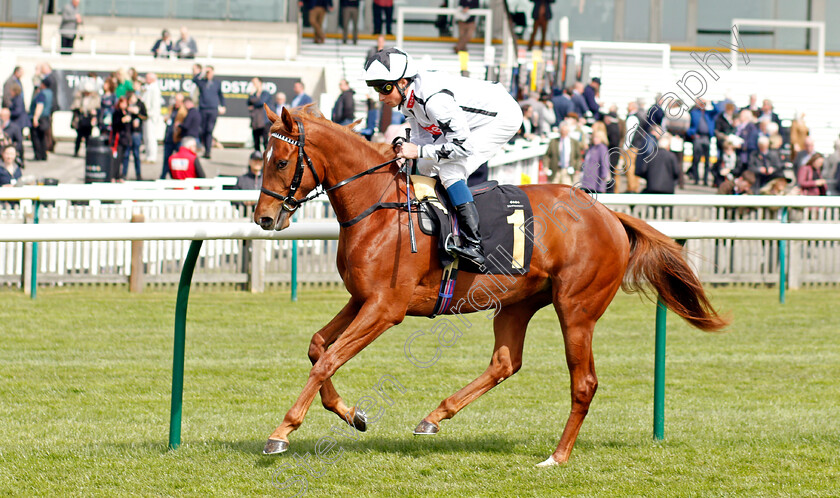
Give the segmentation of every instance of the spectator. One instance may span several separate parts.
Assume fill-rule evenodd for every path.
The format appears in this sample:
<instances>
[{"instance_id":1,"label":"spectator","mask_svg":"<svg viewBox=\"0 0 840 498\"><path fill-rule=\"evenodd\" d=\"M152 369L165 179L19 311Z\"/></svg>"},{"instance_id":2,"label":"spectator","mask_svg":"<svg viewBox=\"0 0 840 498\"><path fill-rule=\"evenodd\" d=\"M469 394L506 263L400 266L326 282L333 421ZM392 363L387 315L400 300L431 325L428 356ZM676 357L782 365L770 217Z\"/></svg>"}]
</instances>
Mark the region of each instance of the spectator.
<instances>
[{"instance_id":1,"label":"spectator","mask_svg":"<svg viewBox=\"0 0 840 498\"><path fill-rule=\"evenodd\" d=\"M128 70L121 68L116 73L117 85L115 91L114 91L116 98L120 98L124 96L129 92L134 92L135 90L133 80Z\"/></svg>"},{"instance_id":2,"label":"spectator","mask_svg":"<svg viewBox=\"0 0 840 498\"><path fill-rule=\"evenodd\" d=\"M17 162L17 152L14 146L5 146L2 152L3 165L0 169L0 187L14 187L23 174Z\"/></svg>"},{"instance_id":3,"label":"spectator","mask_svg":"<svg viewBox=\"0 0 840 498\"><path fill-rule=\"evenodd\" d=\"M148 118L144 123L144 127L143 132L147 163L156 163L158 152L158 139L160 127L163 122L162 109L163 100L157 78L156 73L146 73L146 88L142 98L143 103L146 108Z\"/></svg>"},{"instance_id":4,"label":"spectator","mask_svg":"<svg viewBox=\"0 0 840 498\"><path fill-rule=\"evenodd\" d=\"M475 34L476 26L476 20L475 16L469 15L469 10L478 8L479 4L478 0L459 0L458 4L462 11L456 17L458 20L458 28L459 38L454 48L454 52L466 51L468 44Z\"/></svg>"},{"instance_id":5,"label":"spectator","mask_svg":"<svg viewBox=\"0 0 840 498\"><path fill-rule=\"evenodd\" d=\"M142 99L143 95L145 91L145 83L139 76L138 71L133 67L128 68L128 77L131 82L131 85L135 94L136 94L138 98Z\"/></svg>"},{"instance_id":6,"label":"spectator","mask_svg":"<svg viewBox=\"0 0 840 498\"><path fill-rule=\"evenodd\" d=\"M158 57L165 58L174 53L174 45L169 30L164 29L161 34L161 38L156 41L151 50L153 57L158 58Z\"/></svg>"},{"instance_id":7,"label":"spectator","mask_svg":"<svg viewBox=\"0 0 840 498\"><path fill-rule=\"evenodd\" d=\"M533 118L534 114L533 107L528 104L522 105L523 121L522 126L515 136L527 140L532 140L537 138L534 132Z\"/></svg>"},{"instance_id":8,"label":"spectator","mask_svg":"<svg viewBox=\"0 0 840 498\"><path fill-rule=\"evenodd\" d=\"M556 166L556 170L552 178L552 183L573 184L575 172L580 170L582 158L583 158L581 143L570 136L570 125L566 122L561 122L559 127L558 152L559 161Z\"/></svg>"},{"instance_id":9,"label":"spectator","mask_svg":"<svg viewBox=\"0 0 840 498\"><path fill-rule=\"evenodd\" d=\"M287 98L285 93L279 90L274 96L274 106L273 110L277 115L281 115L282 109L286 107L286 102Z\"/></svg>"},{"instance_id":10,"label":"spectator","mask_svg":"<svg viewBox=\"0 0 840 498\"><path fill-rule=\"evenodd\" d=\"M749 104L741 109L741 111L747 110L751 112L756 119L760 114L761 110L758 105L757 100L757 95L751 94L749 97Z\"/></svg>"},{"instance_id":11,"label":"spectator","mask_svg":"<svg viewBox=\"0 0 840 498\"><path fill-rule=\"evenodd\" d=\"M73 115L71 127L75 128L77 134L74 146L74 157L78 157L82 141L87 145L87 140L91 136L93 128L97 126L97 116L101 105L99 96L96 90L94 80L87 80L79 91L75 94L71 108Z\"/></svg>"},{"instance_id":12,"label":"spectator","mask_svg":"<svg viewBox=\"0 0 840 498\"><path fill-rule=\"evenodd\" d=\"M251 79L251 83L254 88L254 92L249 95L247 102L248 106L255 151L259 152L267 148L268 136L270 127L270 123L265 112L265 105L271 105L271 94L267 91L263 89L263 81L258 77Z\"/></svg>"},{"instance_id":13,"label":"spectator","mask_svg":"<svg viewBox=\"0 0 840 498\"><path fill-rule=\"evenodd\" d=\"M583 95L584 90L584 86L582 82L576 82L573 86L571 97L573 105L572 111L582 118L586 115L588 108L586 101Z\"/></svg>"},{"instance_id":14,"label":"spectator","mask_svg":"<svg viewBox=\"0 0 840 498\"><path fill-rule=\"evenodd\" d=\"M78 10L80 0L70 0L63 8L61 16L61 22L59 27L59 31L61 38L61 55L72 55L74 42L77 35L78 25L83 22L81 15Z\"/></svg>"},{"instance_id":15,"label":"spectator","mask_svg":"<svg viewBox=\"0 0 840 498\"><path fill-rule=\"evenodd\" d=\"M723 111L716 116L715 121L714 134L716 138L718 153L718 158L720 158L722 153L724 143L728 141L735 143L730 137L735 134L736 129L735 124L735 114L734 116L735 106L731 103L727 103L724 107ZM719 178L719 172L713 171L715 175L715 179ZM716 185L720 182L716 182Z\"/></svg>"},{"instance_id":16,"label":"spectator","mask_svg":"<svg viewBox=\"0 0 840 498\"><path fill-rule=\"evenodd\" d=\"M342 92L338 98L333 108L332 115L332 121L344 125L352 123L355 118L355 113L354 92L350 87L346 79L342 79L339 83L339 87Z\"/></svg>"},{"instance_id":17,"label":"spectator","mask_svg":"<svg viewBox=\"0 0 840 498\"><path fill-rule=\"evenodd\" d=\"M119 98L115 107L111 129L110 142L111 147L114 154L114 160L112 164L112 181L117 182L123 182L127 176L128 168L128 157L129 151L132 145L132 132L133 122L129 107L128 97L124 96ZM138 170L135 174L139 174Z\"/></svg>"},{"instance_id":18,"label":"spectator","mask_svg":"<svg viewBox=\"0 0 840 498\"><path fill-rule=\"evenodd\" d=\"M638 177L648 180L646 186L642 193L667 194L673 194L677 183L682 173L681 166L677 159L677 157L670 149L670 136L666 132L658 141L659 150L649 162L641 161L637 164L636 173Z\"/></svg>"},{"instance_id":19,"label":"spectator","mask_svg":"<svg viewBox=\"0 0 840 498\"><path fill-rule=\"evenodd\" d=\"M385 35L379 34L377 37L377 42L375 46L368 49L366 60L369 59L379 51L384 49L386 40Z\"/></svg>"},{"instance_id":20,"label":"spectator","mask_svg":"<svg viewBox=\"0 0 840 498\"><path fill-rule=\"evenodd\" d=\"M558 123L562 122L566 117L568 113L572 111L574 106L571 99L571 88L567 88L554 94L551 98L555 114L555 122Z\"/></svg>"},{"instance_id":21,"label":"spectator","mask_svg":"<svg viewBox=\"0 0 840 498\"><path fill-rule=\"evenodd\" d=\"M656 95L654 103L647 111L646 114L648 118L649 123L657 126L662 127L663 122L665 115L663 110L660 104L662 97L661 93Z\"/></svg>"},{"instance_id":22,"label":"spectator","mask_svg":"<svg viewBox=\"0 0 840 498\"><path fill-rule=\"evenodd\" d=\"M533 23L531 35L528 45L528 49L529 51L533 49L535 38L538 30L542 31L541 41L539 46L541 50L545 44L546 34L548 22L553 16L549 5L555 0L534 0L534 7L532 13Z\"/></svg>"},{"instance_id":23,"label":"spectator","mask_svg":"<svg viewBox=\"0 0 840 498\"><path fill-rule=\"evenodd\" d=\"M49 135L48 135L51 124L51 118L53 102L53 93L51 88L49 79L45 78L40 82L40 90L33 97L30 107L30 116L32 124L31 137L34 153L34 160L39 161L43 161L47 160L47 152Z\"/></svg>"},{"instance_id":24,"label":"spectator","mask_svg":"<svg viewBox=\"0 0 840 498\"><path fill-rule=\"evenodd\" d=\"M5 82L3 88L2 107L8 108L12 108L14 99L20 99L22 106L24 103L24 99L22 91L22 84L21 79L24 73L22 68L20 66L16 66L13 71L13 72ZM16 92L12 92L16 85L17 89Z\"/></svg>"},{"instance_id":25,"label":"spectator","mask_svg":"<svg viewBox=\"0 0 840 498\"><path fill-rule=\"evenodd\" d=\"M662 123L662 129L671 135L671 151L677 155L678 162L682 167L684 164L684 143L690 124L690 115L683 110L683 102L675 99L669 105L667 112L664 112L664 117Z\"/></svg>"},{"instance_id":26,"label":"spectator","mask_svg":"<svg viewBox=\"0 0 840 498\"><path fill-rule=\"evenodd\" d=\"M734 179L730 178L725 179L718 189L718 194L727 195L748 195L752 193L754 185L756 181L755 175L752 171L746 170L741 175Z\"/></svg>"},{"instance_id":27,"label":"spectator","mask_svg":"<svg viewBox=\"0 0 840 498\"><path fill-rule=\"evenodd\" d=\"M0 151L9 145L14 146L17 152L17 160L19 165L23 168L23 162L24 140L22 130L11 119L11 114L9 108L2 108L0 111Z\"/></svg>"},{"instance_id":28,"label":"spectator","mask_svg":"<svg viewBox=\"0 0 840 498\"><path fill-rule=\"evenodd\" d=\"M166 123L166 128L164 138L164 147L162 171L159 179L164 179L170 174L169 169L169 159L174 152L178 149L180 140L180 126L187 115L187 110L184 105L184 94L180 93L176 93L171 100L170 108Z\"/></svg>"},{"instance_id":29,"label":"spectator","mask_svg":"<svg viewBox=\"0 0 840 498\"><path fill-rule=\"evenodd\" d=\"M824 159L822 155L818 153L814 153L809 158L805 164L800 168L797 174L797 182L802 195L811 196L824 196L827 192L826 186L827 182L821 175Z\"/></svg>"},{"instance_id":30,"label":"spectator","mask_svg":"<svg viewBox=\"0 0 840 498\"><path fill-rule=\"evenodd\" d=\"M692 160L692 165L687 174L693 181L696 186L699 182L700 178L699 164L702 159L705 162L702 177L702 184L708 186L708 176L711 171L710 166L710 138L715 129L715 124L711 114L706 109L707 104L705 100L698 98L696 102L696 106L690 111L690 126L686 136L692 140L693 147Z\"/></svg>"},{"instance_id":31,"label":"spectator","mask_svg":"<svg viewBox=\"0 0 840 498\"><path fill-rule=\"evenodd\" d=\"M374 27L373 34L382 34L383 18L387 35L392 35L393 4L393 0L373 0L373 7L372 11L373 15L373 23Z\"/></svg>"},{"instance_id":32,"label":"spectator","mask_svg":"<svg viewBox=\"0 0 840 498\"><path fill-rule=\"evenodd\" d=\"M645 118L637 102L629 102L627 108L627 117L625 121L625 128L626 132L625 141L625 152L623 155L627 164L624 165L623 172L626 176L627 183L625 192L630 193L637 193L639 190L639 180L635 173L638 153L645 148L646 139L642 128L642 124Z\"/></svg>"},{"instance_id":33,"label":"spectator","mask_svg":"<svg viewBox=\"0 0 840 498\"><path fill-rule=\"evenodd\" d=\"M785 176L780 176L775 178L770 181L763 187L759 191L759 195L786 195L786 191L789 181Z\"/></svg>"},{"instance_id":34,"label":"spectator","mask_svg":"<svg viewBox=\"0 0 840 498\"><path fill-rule=\"evenodd\" d=\"M175 136L176 142L180 142L183 138L192 137L198 141L201 134L202 126L200 113L191 97L184 97L184 107L187 111L182 122L178 126L180 133Z\"/></svg>"},{"instance_id":35,"label":"spectator","mask_svg":"<svg viewBox=\"0 0 840 498\"><path fill-rule=\"evenodd\" d=\"M103 94L100 100L100 108L98 118L101 136L110 136L112 124L113 114L116 106L117 98L115 94L117 83L115 78L107 77L103 84Z\"/></svg>"},{"instance_id":36,"label":"spectator","mask_svg":"<svg viewBox=\"0 0 840 498\"><path fill-rule=\"evenodd\" d=\"M454 36L451 30L451 18L446 15L441 14L436 17L435 26L438 30L439 36L441 38ZM444 8L448 7L448 0L444 0L438 7Z\"/></svg>"},{"instance_id":37,"label":"spectator","mask_svg":"<svg viewBox=\"0 0 840 498\"><path fill-rule=\"evenodd\" d=\"M262 183L262 179L263 157L261 153L257 151L253 151L249 158L248 167L248 171L244 174L238 177L234 189L241 190L259 190Z\"/></svg>"},{"instance_id":38,"label":"spectator","mask_svg":"<svg viewBox=\"0 0 840 498\"><path fill-rule=\"evenodd\" d=\"M840 187L837 183L838 171L838 163L840 163L840 138L834 141L834 153L829 156L826 160L822 172L822 176L827 182L827 187L828 195L838 195L840 192Z\"/></svg>"},{"instance_id":39,"label":"spectator","mask_svg":"<svg viewBox=\"0 0 840 498\"><path fill-rule=\"evenodd\" d=\"M585 191L590 192L605 193L610 177L608 151L606 144L607 140L606 134L600 130L592 133L592 143L586 153L584 159L582 168L581 185Z\"/></svg>"},{"instance_id":40,"label":"spectator","mask_svg":"<svg viewBox=\"0 0 840 498\"><path fill-rule=\"evenodd\" d=\"M359 5L359 0L340 0L343 36L342 40L345 45L347 42L350 22L352 21L353 25L353 43L355 46L358 42L358 27Z\"/></svg>"},{"instance_id":41,"label":"spectator","mask_svg":"<svg viewBox=\"0 0 840 498\"><path fill-rule=\"evenodd\" d=\"M213 132L219 114L224 115L226 110L225 105L225 98L222 92L221 82L214 80L214 66L206 66L202 72L196 65L193 69L194 73L193 81L199 90L199 110L201 117L202 130L201 131L201 141L204 147L204 158L210 159L213 142Z\"/></svg>"},{"instance_id":42,"label":"spectator","mask_svg":"<svg viewBox=\"0 0 840 498\"><path fill-rule=\"evenodd\" d=\"M715 170L718 175L715 179L716 182L714 186L717 188L722 184L725 179L739 177L745 168L735 151L734 145L729 141L725 141L723 147L721 154L718 159Z\"/></svg>"},{"instance_id":43,"label":"spectator","mask_svg":"<svg viewBox=\"0 0 840 498\"><path fill-rule=\"evenodd\" d=\"M198 51L197 44L194 38L189 34L186 26L182 26L180 29L180 39L174 44L173 51L177 54L178 58L185 59L194 59L196 56Z\"/></svg>"},{"instance_id":44,"label":"spectator","mask_svg":"<svg viewBox=\"0 0 840 498\"><path fill-rule=\"evenodd\" d=\"M761 109L759 110L760 114L758 118L759 122L764 121L769 121L775 123L777 126L777 128L781 128L781 121L779 117L773 110L772 100L767 99L763 100Z\"/></svg>"},{"instance_id":45,"label":"spectator","mask_svg":"<svg viewBox=\"0 0 840 498\"><path fill-rule=\"evenodd\" d=\"M141 176L141 156L140 151L143 140L143 132L144 124L148 117L147 111L143 102L139 100L136 93L130 92L126 96L129 102L128 110L131 116L132 121L131 134L131 153L134 159L136 178L138 181L142 180ZM126 153L124 164L123 176L127 178L128 153Z\"/></svg>"},{"instance_id":46,"label":"spectator","mask_svg":"<svg viewBox=\"0 0 840 498\"><path fill-rule=\"evenodd\" d=\"M596 121L601 119L600 106L596 99L599 94L601 81L597 78L592 78L591 83L584 89L583 94L588 110L591 111L593 116ZM639 123L644 123L647 121L643 119Z\"/></svg>"},{"instance_id":47,"label":"spectator","mask_svg":"<svg viewBox=\"0 0 840 498\"><path fill-rule=\"evenodd\" d=\"M752 153L748 164L748 168L755 173L757 181L753 188L757 191L773 178L782 174L782 163L777 151L770 150L769 145L770 139L762 136L758 140L758 150Z\"/></svg>"},{"instance_id":48,"label":"spectator","mask_svg":"<svg viewBox=\"0 0 840 498\"><path fill-rule=\"evenodd\" d=\"M790 161L795 164L796 162L797 156L805 147L805 140L809 133L808 127L806 126L804 118L804 113L797 113L794 118L789 129L790 135L791 156Z\"/></svg>"},{"instance_id":49,"label":"spectator","mask_svg":"<svg viewBox=\"0 0 840 498\"><path fill-rule=\"evenodd\" d=\"M40 64L40 78L43 80L47 80L53 96L50 114L49 127L45 131L45 140L48 152L54 152L55 144L54 136L52 127L53 125L52 114L59 109L56 93L58 86L58 82L54 73L49 63L44 62ZM39 83L36 87L40 86L40 79ZM32 111L31 106L30 108L30 114Z\"/></svg>"},{"instance_id":50,"label":"spectator","mask_svg":"<svg viewBox=\"0 0 840 498\"><path fill-rule=\"evenodd\" d=\"M815 143L812 137L808 136L804 140L804 147L797 155L795 161L793 162L794 174L798 179L799 171L804 164L806 164L815 153Z\"/></svg>"},{"instance_id":51,"label":"spectator","mask_svg":"<svg viewBox=\"0 0 840 498\"><path fill-rule=\"evenodd\" d=\"M755 121L756 121L755 115L748 109L743 109L739 115L738 123L736 126L736 135L740 140L741 143L739 156L742 163L749 164L749 159L751 154L758 149L757 141L760 133Z\"/></svg>"},{"instance_id":52,"label":"spectator","mask_svg":"<svg viewBox=\"0 0 840 498\"><path fill-rule=\"evenodd\" d=\"M312 98L307 94L305 92L305 88L302 82L299 81L294 83L294 87L295 96L291 102L291 107L296 108L313 102Z\"/></svg>"},{"instance_id":53,"label":"spectator","mask_svg":"<svg viewBox=\"0 0 840 498\"><path fill-rule=\"evenodd\" d=\"M307 0L309 9L309 21L314 31L314 44L321 44L325 43L326 37L323 27L323 25L327 12L331 11L333 7L332 0ZM300 1L298 5L303 6L303 1Z\"/></svg>"},{"instance_id":54,"label":"spectator","mask_svg":"<svg viewBox=\"0 0 840 498\"><path fill-rule=\"evenodd\" d=\"M169 164L171 175L173 179L182 180L190 178L206 178L205 173L197 156L197 141L191 136L182 138L180 147L178 151L170 157Z\"/></svg>"}]
</instances>

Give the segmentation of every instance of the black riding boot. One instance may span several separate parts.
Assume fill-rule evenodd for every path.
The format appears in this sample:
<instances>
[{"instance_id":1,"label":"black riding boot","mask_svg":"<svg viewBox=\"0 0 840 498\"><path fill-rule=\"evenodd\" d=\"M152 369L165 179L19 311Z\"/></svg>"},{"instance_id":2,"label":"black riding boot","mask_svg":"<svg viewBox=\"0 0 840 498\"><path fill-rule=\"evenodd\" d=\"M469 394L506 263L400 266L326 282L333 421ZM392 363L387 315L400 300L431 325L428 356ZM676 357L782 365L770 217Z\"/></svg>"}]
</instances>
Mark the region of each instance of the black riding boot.
<instances>
[{"instance_id":1,"label":"black riding boot","mask_svg":"<svg viewBox=\"0 0 840 498\"><path fill-rule=\"evenodd\" d=\"M481 244L481 237L479 229L479 216L474 202L468 202L456 207L457 218L460 230L460 237L461 245L457 247L452 247L451 250L459 256L470 260L479 266L484 264L485 258Z\"/></svg>"}]
</instances>

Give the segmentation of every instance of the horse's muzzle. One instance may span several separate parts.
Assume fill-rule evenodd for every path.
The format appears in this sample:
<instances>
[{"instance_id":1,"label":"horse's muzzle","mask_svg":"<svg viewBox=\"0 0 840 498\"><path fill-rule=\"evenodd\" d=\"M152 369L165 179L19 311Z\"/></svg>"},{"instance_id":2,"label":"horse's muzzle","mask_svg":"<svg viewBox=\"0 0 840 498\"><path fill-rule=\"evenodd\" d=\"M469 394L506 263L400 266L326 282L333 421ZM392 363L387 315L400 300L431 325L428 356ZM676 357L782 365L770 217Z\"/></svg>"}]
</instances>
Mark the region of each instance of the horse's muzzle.
<instances>
[{"instance_id":1,"label":"horse's muzzle","mask_svg":"<svg viewBox=\"0 0 840 498\"><path fill-rule=\"evenodd\" d=\"M281 209L277 218L262 216L254 221L264 230L275 230L279 231L289 227L291 220L291 213Z\"/></svg>"}]
</instances>

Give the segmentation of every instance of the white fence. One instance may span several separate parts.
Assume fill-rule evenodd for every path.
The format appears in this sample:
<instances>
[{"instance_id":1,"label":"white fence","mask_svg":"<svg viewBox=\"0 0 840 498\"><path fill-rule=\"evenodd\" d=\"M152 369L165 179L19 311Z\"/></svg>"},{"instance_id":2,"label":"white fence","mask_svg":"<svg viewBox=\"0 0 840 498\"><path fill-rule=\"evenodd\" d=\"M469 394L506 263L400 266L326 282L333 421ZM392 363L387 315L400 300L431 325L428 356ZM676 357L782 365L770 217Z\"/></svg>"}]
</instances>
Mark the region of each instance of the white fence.
<instances>
[{"instance_id":1,"label":"white fence","mask_svg":"<svg viewBox=\"0 0 840 498\"><path fill-rule=\"evenodd\" d=\"M616 210L633 214L654 223L677 221L682 223L666 228L674 232L680 226L697 228L698 224L685 222L715 221L721 236L710 238L691 237L687 245L692 262L706 283L777 283L780 277L779 244L771 240L758 240L735 236L746 223L776 225L784 208L794 223L784 225L789 242L789 274L792 287L807 283L840 283L840 244L832 241L803 240L793 235L801 230L827 230L840 220L840 198L692 196L612 194L599 196L598 200ZM39 209L42 229L66 234L69 229L75 237L39 243L38 280L45 283L125 283L131 273L129 237L103 241L87 232L105 223L114 230L136 214L142 214L150 227L165 223L176 223L186 232L210 220L250 224L250 208L238 203L256 201L257 191L133 191L126 189L101 189L93 196L83 186L1 189L0 199L15 196L54 202ZM290 280L293 242L275 239L254 243L214 237L203 246L195 282L252 285L254 268L262 268L261 284L287 284ZM147 282L151 284L169 284L177 282L182 262L188 248L187 237L175 237L164 240L149 240L143 244L142 263ZM297 243L299 281L304 284L338 284L340 280L335 267L336 241L306 240ZM27 275L27 258L31 261L31 243L0 242L0 284L19 286ZM11 240L8 235L12 230L41 228L14 226L32 220L33 201L23 200L19 206L0 210L0 240ZM316 201L306 205L297 216L300 221L333 220L334 214L329 204ZM78 205L66 199L81 201L93 197L101 199Z\"/></svg>"}]
</instances>

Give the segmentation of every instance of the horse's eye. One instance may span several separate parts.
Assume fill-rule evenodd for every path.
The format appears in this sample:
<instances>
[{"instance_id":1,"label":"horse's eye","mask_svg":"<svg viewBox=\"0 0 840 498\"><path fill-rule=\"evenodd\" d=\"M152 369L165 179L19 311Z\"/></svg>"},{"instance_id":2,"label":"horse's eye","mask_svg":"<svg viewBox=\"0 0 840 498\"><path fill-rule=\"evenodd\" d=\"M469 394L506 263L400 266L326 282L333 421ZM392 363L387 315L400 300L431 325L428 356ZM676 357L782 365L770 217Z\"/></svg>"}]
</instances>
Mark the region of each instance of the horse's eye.
<instances>
[{"instance_id":1,"label":"horse's eye","mask_svg":"<svg viewBox=\"0 0 840 498\"><path fill-rule=\"evenodd\" d=\"M280 169L281 170L286 168L288 164L288 161L286 160L279 160L277 164L278 169Z\"/></svg>"}]
</instances>

